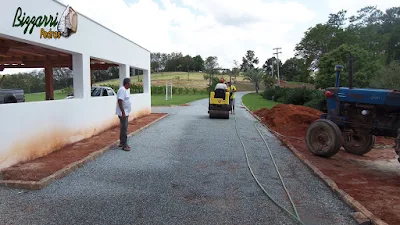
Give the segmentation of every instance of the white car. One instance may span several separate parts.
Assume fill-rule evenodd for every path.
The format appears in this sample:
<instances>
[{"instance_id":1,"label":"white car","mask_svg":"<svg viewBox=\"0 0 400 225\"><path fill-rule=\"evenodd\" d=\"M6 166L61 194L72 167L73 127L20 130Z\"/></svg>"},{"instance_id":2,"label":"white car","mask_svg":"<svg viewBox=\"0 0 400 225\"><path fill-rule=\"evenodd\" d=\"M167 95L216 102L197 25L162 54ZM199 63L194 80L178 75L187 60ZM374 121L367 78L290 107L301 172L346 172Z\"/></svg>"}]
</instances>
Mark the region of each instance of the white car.
<instances>
[{"instance_id":1,"label":"white car","mask_svg":"<svg viewBox=\"0 0 400 225\"><path fill-rule=\"evenodd\" d=\"M112 88L104 86L92 86L91 89L91 95L92 97L107 96L115 96L116 94L114 90ZM73 93L69 95L64 99L70 99L74 98L74 97Z\"/></svg>"}]
</instances>

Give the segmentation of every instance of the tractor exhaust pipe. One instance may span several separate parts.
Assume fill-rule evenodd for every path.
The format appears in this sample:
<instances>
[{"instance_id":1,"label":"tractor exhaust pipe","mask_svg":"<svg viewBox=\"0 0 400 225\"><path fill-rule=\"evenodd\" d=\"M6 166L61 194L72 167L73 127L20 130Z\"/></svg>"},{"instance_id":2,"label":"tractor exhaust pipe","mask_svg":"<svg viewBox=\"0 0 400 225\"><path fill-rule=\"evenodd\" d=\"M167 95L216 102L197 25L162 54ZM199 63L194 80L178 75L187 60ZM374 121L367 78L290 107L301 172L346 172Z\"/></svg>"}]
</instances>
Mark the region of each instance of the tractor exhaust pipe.
<instances>
[{"instance_id":1,"label":"tractor exhaust pipe","mask_svg":"<svg viewBox=\"0 0 400 225\"><path fill-rule=\"evenodd\" d=\"M354 55L350 54L349 59L349 89L352 89L353 87L353 56Z\"/></svg>"},{"instance_id":2,"label":"tractor exhaust pipe","mask_svg":"<svg viewBox=\"0 0 400 225\"><path fill-rule=\"evenodd\" d=\"M341 65L337 65L335 66L336 76L336 82L335 87L338 88L339 88L340 84L340 72L343 71L343 66Z\"/></svg>"}]
</instances>

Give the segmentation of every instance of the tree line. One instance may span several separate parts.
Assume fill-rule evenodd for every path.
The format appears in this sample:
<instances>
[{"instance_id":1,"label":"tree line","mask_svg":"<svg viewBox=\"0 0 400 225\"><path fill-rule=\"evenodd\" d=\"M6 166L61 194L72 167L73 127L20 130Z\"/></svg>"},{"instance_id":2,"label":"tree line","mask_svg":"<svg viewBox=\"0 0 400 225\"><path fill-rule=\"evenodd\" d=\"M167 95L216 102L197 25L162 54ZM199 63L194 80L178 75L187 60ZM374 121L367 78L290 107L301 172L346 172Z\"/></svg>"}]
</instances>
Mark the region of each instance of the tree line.
<instances>
[{"instance_id":1,"label":"tree line","mask_svg":"<svg viewBox=\"0 0 400 225\"><path fill-rule=\"evenodd\" d=\"M356 15L347 16L347 10L342 10L334 14L329 14L327 22L317 24L309 28L295 48L295 55L283 63L274 57L268 59L260 66L260 61L253 50L248 50L242 60L240 66L235 68L242 72L246 77L255 84L256 92L259 88L259 84L263 82L266 87L271 87L277 78L277 70L279 65L280 78L289 81L295 81L314 84L318 88L324 88L334 86L335 82L335 65L339 64L344 66L344 70L341 75L341 86L348 86L349 72L353 73L353 86L364 88L369 87L376 88L399 89L400 85L400 7L393 7L382 11L373 6L366 6L357 11Z\"/></svg>"},{"instance_id":2,"label":"tree line","mask_svg":"<svg viewBox=\"0 0 400 225\"><path fill-rule=\"evenodd\" d=\"M314 83L317 88L325 88L334 85L335 79L334 65L339 64L344 65L344 70L341 76L341 85L347 86L349 73L351 68L349 63L352 59L353 85L357 87L371 87L397 89L400 85L400 7L393 7L382 11L373 6L366 6L357 11L356 15L347 16L347 10L342 10L334 14L329 14L327 22L317 24L306 31L304 36L295 48L296 53L294 57L287 60L282 66L282 73L286 79L291 80Z\"/></svg>"},{"instance_id":3,"label":"tree line","mask_svg":"<svg viewBox=\"0 0 400 225\"><path fill-rule=\"evenodd\" d=\"M26 73L27 72L10 75L6 75L3 85L1 88L8 89L6 88L12 89L14 88L23 89L25 93L36 93L45 91L45 74L44 69L41 69ZM54 90L58 90L71 87L73 86L73 71L68 68L53 68L53 84ZM119 78L119 67L110 67L106 70L93 70L91 78L93 83L96 82L100 82ZM135 75L139 75L143 74L143 70L133 69L131 67L131 76Z\"/></svg>"}]
</instances>

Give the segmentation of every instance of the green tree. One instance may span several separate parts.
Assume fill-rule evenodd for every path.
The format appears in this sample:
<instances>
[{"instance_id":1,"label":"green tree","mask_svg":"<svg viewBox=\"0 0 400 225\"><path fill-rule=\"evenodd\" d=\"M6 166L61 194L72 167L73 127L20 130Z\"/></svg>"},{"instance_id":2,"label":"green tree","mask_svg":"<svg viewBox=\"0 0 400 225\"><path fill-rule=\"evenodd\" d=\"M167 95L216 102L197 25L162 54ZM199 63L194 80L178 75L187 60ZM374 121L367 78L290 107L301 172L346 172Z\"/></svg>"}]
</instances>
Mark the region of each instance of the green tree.
<instances>
[{"instance_id":1,"label":"green tree","mask_svg":"<svg viewBox=\"0 0 400 225\"><path fill-rule=\"evenodd\" d=\"M151 53L151 70L154 72L159 72L161 68L161 53L157 52L158 53Z\"/></svg>"},{"instance_id":2,"label":"green tree","mask_svg":"<svg viewBox=\"0 0 400 225\"><path fill-rule=\"evenodd\" d=\"M241 75L240 74L240 66L237 60L234 60L234 67L232 69L232 73L234 76L236 81L237 76Z\"/></svg>"},{"instance_id":3,"label":"green tree","mask_svg":"<svg viewBox=\"0 0 400 225\"><path fill-rule=\"evenodd\" d=\"M257 95L258 94L260 87L260 83L263 82L265 74L261 69L257 68L251 68L253 69L248 69L244 74L245 77L244 80L248 80L254 84Z\"/></svg>"},{"instance_id":4,"label":"green tree","mask_svg":"<svg viewBox=\"0 0 400 225\"><path fill-rule=\"evenodd\" d=\"M195 55L197 56L193 57L193 70L196 71L200 71L204 70L204 62L203 58L199 55Z\"/></svg>"},{"instance_id":5,"label":"green tree","mask_svg":"<svg viewBox=\"0 0 400 225\"><path fill-rule=\"evenodd\" d=\"M338 48L322 56L318 64L319 71L317 72L315 80L315 84L317 88L322 88L331 87L335 85L336 75L334 69L336 64L340 64L344 66L344 70L341 74L340 85L343 86L348 86L348 75L349 73L348 68L349 57L351 53L354 57L353 70L353 87L368 87L370 80L374 77L376 73L379 69L379 64L375 56L364 49L355 46L351 46L344 44Z\"/></svg>"},{"instance_id":6,"label":"green tree","mask_svg":"<svg viewBox=\"0 0 400 225\"><path fill-rule=\"evenodd\" d=\"M374 88L398 90L400 86L400 62L398 61L392 61L390 65L386 67L382 67L378 72L376 76L372 79L371 78L370 87Z\"/></svg>"},{"instance_id":7,"label":"green tree","mask_svg":"<svg viewBox=\"0 0 400 225\"><path fill-rule=\"evenodd\" d=\"M252 50L248 50L245 55L246 56L242 57L242 64L240 66L240 70L244 72L248 71L246 70L254 69L259 62L259 61L258 57L255 56L255 52Z\"/></svg>"},{"instance_id":8,"label":"green tree","mask_svg":"<svg viewBox=\"0 0 400 225\"><path fill-rule=\"evenodd\" d=\"M209 74L209 85L211 85L213 77L213 73L214 74L216 69L219 67L218 62L218 57L214 56L211 56L207 57L204 63L205 72Z\"/></svg>"},{"instance_id":9,"label":"green tree","mask_svg":"<svg viewBox=\"0 0 400 225\"><path fill-rule=\"evenodd\" d=\"M307 67L305 60L301 58L294 57L285 61L285 62L280 70L281 75L287 80L289 81L308 82L309 82L310 76L310 72L311 72Z\"/></svg>"}]
</instances>

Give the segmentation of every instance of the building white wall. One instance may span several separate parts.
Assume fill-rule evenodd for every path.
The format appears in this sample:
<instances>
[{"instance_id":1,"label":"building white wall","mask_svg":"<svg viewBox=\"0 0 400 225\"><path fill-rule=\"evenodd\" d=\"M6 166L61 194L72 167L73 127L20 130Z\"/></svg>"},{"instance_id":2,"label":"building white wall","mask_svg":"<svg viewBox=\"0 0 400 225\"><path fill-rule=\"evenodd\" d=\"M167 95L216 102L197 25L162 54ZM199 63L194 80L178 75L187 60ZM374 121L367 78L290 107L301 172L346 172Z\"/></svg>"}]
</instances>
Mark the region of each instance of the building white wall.
<instances>
[{"instance_id":1,"label":"building white wall","mask_svg":"<svg viewBox=\"0 0 400 225\"><path fill-rule=\"evenodd\" d=\"M119 120L115 113L117 101L115 96L107 97L95 97L87 99L72 99L38 102L33 102L13 104L0 104L0 122L1 126L0 139L0 169L10 166L18 162L37 158L45 155L65 145L90 137L115 125L119 125ZM131 94L132 110L130 121L135 117L151 113L150 94Z\"/></svg>"},{"instance_id":2,"label":"building white wall","mask_svg":"<svg viewBox=\"0 0 400 225\"><path fill-rule=\"evenodd\" d=\"M117 63L123 68L120 74L121 78L129 76L129 66L144 70L144 94L132 94L132 112L130 119L143 115L151 113L150 74L150 52L143 48L81 15L78 16L78 27L77 32L68 38L52 39L40 39L40 27L36 27L32 34L24 34L22 27L12 27L16 10L20 6L27 16L57 15L60 17L65 9L64 5L52 0L37 0L32 4L25 0L4 1L1 6L0 36L14 40L26 42L43 47L51 48L73 54L74 86L75 99L11 104L0 104L0 169L10 166L22 161L34 159L45 155L65 145L90 137L120 123L115 113L116 103L116 97L90 97L90 71L88 63L90 57L107 60Z\"/></svg>"},{"instance_id":3,"label":"building white wall","mask_svg":"<svg viewBox=\"0 0 400 225\"><path fill-rule=\"evenodd\" d=\"M150 65L149 60L150 56L150 52L134 43L111 31L82 15L75 9L73 5L71 6L78 14L78 25L77 32L68 38L52 39L40 39L40 27L35 27L31 35L28 32L24 35L24 28L20 27L12 27L17 8L21 7L26 16L37 16L51 15L55 16L58 11L59 19L66 7L57 1L49 0L35 0L33 5L30 1L22 0L14 0L1 2L0 36L26 42L44 47L60 50L71 53L79 53L93 57L110 60L116 63L129 65L141 69L148 70ZM44 29L48 31L49 27Z\"/></svg>"}]
</instances>

